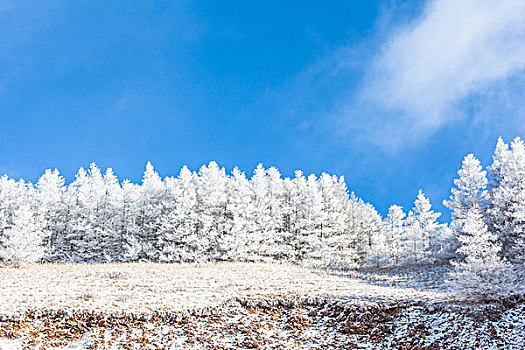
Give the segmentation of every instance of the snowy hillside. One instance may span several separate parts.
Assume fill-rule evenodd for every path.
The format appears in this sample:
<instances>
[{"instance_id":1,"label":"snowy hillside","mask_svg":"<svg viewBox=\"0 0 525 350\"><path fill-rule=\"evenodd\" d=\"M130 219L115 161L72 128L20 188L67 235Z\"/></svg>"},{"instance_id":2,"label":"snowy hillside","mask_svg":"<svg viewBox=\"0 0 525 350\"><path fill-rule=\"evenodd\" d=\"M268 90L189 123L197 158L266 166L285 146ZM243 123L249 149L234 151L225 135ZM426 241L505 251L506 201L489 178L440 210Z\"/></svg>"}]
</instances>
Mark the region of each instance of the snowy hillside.
<instances>
[{"instance_id":1,"label":"snowy hillside","mask_svg":"<svg viewBox=\"0 0 525 350\"><path fill-rule=\"evenodd\" d=\"M0 279L3 283L0 287L0 314L7 315L20 314L33 309L42 310L88 310L100 312L116 312L149 313L155 311L181 312L219 306L234 297L243 298L274 296L321 296L328 295L333 298L357 300L369 304L382 300L444 300L449 296L430 285L421 289L417 279L407 279L396 280L396 276L382 276L374 274L359 275L354 272L342 273L308 269L290 265L229 263L204 265L188 264L164 264L136 263L138 264L58 265L49 264L29 266L17 269L0 269ZM405 285L391 288L388 280Z\"/></svg>"},{"instance_id":2,"label":"snowy hillside","mask_svg":"<svg viewBox=\"0 0 525 350\"><path fill-rule=\"evenodd\" d=\"M399 348L403 346L427 348L452 348L456 347L477 349L503 345L510 349L519 349L525 336L524 305L514 301L505 305L466 304L455 301L443 281L450 267L416 268L341 272L310 269L287 265L225 263L204 265L184 264L139 264L78 265L35 265L14 269L0 269L0 278L3 282L0 288L0 338L10 340L1 347L19 349L25 344L45 344L52 347L76 346L80 349L247 349L286 349Z\"/></svg>"}]
</instances>

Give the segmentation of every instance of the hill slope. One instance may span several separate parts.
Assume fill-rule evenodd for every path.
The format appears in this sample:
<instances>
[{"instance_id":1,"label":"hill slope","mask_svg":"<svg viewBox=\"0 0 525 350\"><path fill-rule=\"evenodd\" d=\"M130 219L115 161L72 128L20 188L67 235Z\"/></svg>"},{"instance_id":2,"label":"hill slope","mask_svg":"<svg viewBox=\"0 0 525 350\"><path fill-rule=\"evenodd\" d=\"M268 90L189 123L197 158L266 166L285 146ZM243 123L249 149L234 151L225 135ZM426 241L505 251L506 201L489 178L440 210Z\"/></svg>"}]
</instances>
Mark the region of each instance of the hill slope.
<instances>
[{"instance_id":1,"label":"hill slope","mask_svg":"<svg viewBox=\"0 0 525 350\"><path fill-rule=\"evenodd\" d=\"M447 266L375 271L330 272L285 265L223 263L203 265L133 264L98 265L37 265L14 269L0 269L0 300L0 328L1 348L44 345L48 348L67 346L90 349L164 349L274 349L416 348L523 348L525 336L525 306L518 302L501 305L469 305L453 301L443 280L448 270Z\"/></svg>"}]
</instances>

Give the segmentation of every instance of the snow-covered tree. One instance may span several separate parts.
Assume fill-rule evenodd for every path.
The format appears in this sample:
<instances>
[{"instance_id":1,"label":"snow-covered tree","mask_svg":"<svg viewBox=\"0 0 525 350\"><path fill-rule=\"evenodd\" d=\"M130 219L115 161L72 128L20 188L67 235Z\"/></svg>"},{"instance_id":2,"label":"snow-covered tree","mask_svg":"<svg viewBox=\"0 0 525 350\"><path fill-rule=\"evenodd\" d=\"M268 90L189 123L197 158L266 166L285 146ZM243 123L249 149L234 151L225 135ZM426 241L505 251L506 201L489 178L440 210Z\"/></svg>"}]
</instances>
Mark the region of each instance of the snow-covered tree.
<instances>
[{"instance_id":1,"label":"snow-covered tree","mask_svg":"<svg viewBox=\"0 0 525 350\"><path fill-rule=\"evenodd\" d=\"M438 242L440 229L441 225L437 221L441 214L433 211L430 201L424 194L422 190L419 190L414 206L409 213L405 222L405 238L403 239L405 264L425 264L434 262L435 255L439 250Z\"/></svg>"},{"instance_id":2,"label":"snow-covered tree","mask_svg":"<svg viewBox=\"0 0 525 350\"><path fill-rule=\"evenodd\" d=\"M228 245L232 240L226 236L231 234L231 214L228 210L228 185L229 179L226 175L224 168L219 168L216 162L211 161L207 166L202 166L199 171L197 186L197 208L200 222L199 225L199 241L206 257L212 260L227 260L231 258L228 255Z\"/></svg>"},{"instance_id":3,"label":"snow-covered tree","mask_svg":"<svg viewBox=\"0 0 525 350\"><path fill-rule=\"evenodd\" d=\"M237 261L252 261L257 260L260 247L256 243L260 243L257 237L257 226L254 221L252 216L254 212L253 200L254 198L251 185L244 172L243 173L236 166L233 170L229 188L229 199L228 210L232 216L231 236L234 240L231 244L231 253Z\"/></svg>"},{"instance_id":4,"label":"snow-covered tree","mask_svg":"<svg viewBox=\"0 0 525 350\"><path fill-rule=\"evenodd\" d=\"M305 206L306 211L305 224L305 230L301 237L303 242L302 246L305 254L304 257L307 264L319 265L323 257L322 243L321 238L322 228L321 224L323 219L323 200L321 187L319 182L314 174L310 174L307 178L305 198L306 199Z\"/></svg>"},{"instance_id":5,"label":"snow-covered tree","mask_svg":"<svg viewBox=\"0 0 525 350\"><path fill-rule=\"evenodd\" d=\"M384 221L385 241L385 245L389 258L389 263L395 266L399 264L402 254L402 248L401 241L405 232L405 221L406 215L401 206L393 205L389 207L387 216Z\"/></svg>"},{"instance_id":6,"label":"snow-covered tree","mask_svg":"<svg viewBox=\"0 0 525 350\"><path fill-rule=\"evenodd\" d=\"M159 220L159 225L157 234L160 241L159 247L160 251L159 260L162 262L167 262L171 263L176 262L181 262L181 253L180 248L185 248L178 231L179 225L179 219L177 211L177 205L179 200L178 195L179 194L177 180L172 177L164 178L164 185L166 189L166 193L162 202L162 214Z\"/></svg>"},{"instance_id":7,"label":"snow-covered tree","mask_svg":"<svg viewBox=\"0 0 525 350\"><path fill-rule=\"evenodd\" d=\"M272 200L270 192L270 179L265 169L262 164L258 164L249 182L250 186L249 192L251 196L250 205L247 209L253 223L253 228L246 237L246 244L249 248L249 252L252 256L252 260L259 261L269 259L269 249L273 244L272 227L273 219L271 209Z\"/></svg>"},{"instance_id":8,"label":"snow-covered tree","mask_svg":"<svg viewBox=\"0 0 525 350\"><path fill-rule=\"evenodd\" d=\"M358 267L365 264L374 244L374 237L380 233L382 229L382 221L381 217L373 206L359 198L352 192L348 201L347 218L347 229L344 235L338 238L339 246L335 255L334 260L344 267Z\"/></svg>"},{"instance_id":9,"label":"snow-covered tree","mask_svg":"<svg viewBox=\"0 0 525 350\"><path fill-rule=\"evenodd\" d=\"M122 261L122 240L123 242L122 233L121 219L120 215L122 211L123 201L123 191L118 179L111 168L107 168L103 177L103 185L104 191L98 211L98 217L100 221L99 227L101 232L99 240L101 245L101 249L103 252L100 256L99 261L112 262Z\"/></svg>"},{"instance_id":10,"label":"snow-covered tree","mask_svg":"<svg viewBox=\"0 0 525 350\"><path fill-rule=\"evenodd\" d=\"M84 189L80 192L82 204L86 211L86 225L85 234L83 238L82 251L82 261L87 262L99 262L106 261L106 254L108 254L108 247L106 246L109 241L107 236L106 225L104 214L107 210L103 208L104 204L106 190L103 175L101 170L95 163L91 163L88 171L87 182Z\"/></svg>"},{"instance_id":11,"label":"snow-covered tree","mask_svg":"<svg viewBox=\"0 0 525 350\"><path fill-rule=\"evenodd\" d=\"M44 245L46 249L46 260L51 261L61 260L64 254L63 251L64 246L63 237L65 228L66 214L67 207L64 199L65 183L64 177L62 177L57 169L47 169L39 179L36 185L37 192L36 193L36 210L38 218L42 225L43 234L45 238Z\"/></svg>"},{"instance_id":12,"label":"snow-covered tree","mask_svg":"<svg viewBox=\"0 0 525 350\"><path fill-rule=\"evenodd\" d=\"M433 253L433 260L437 263L448 263L452 259L457 257L457 250L459 246L459 241L447 222L440 225L437 236L437 243L438 247L437 251Z\"/></svg>"},{"instance_id":13,"label":"snow-covered tree","mask_svg":"<svg viewBox=\"0 0 525 350\"><path fill-rule=\"evenodd\" d=\"M88 173L82 166L77 173L74 180L68 187L65 196L67 202L68 210L66 225L63 240L63 250L64 252L63 261L74 262L82 262L87 261L88 249L88 241L91 235L90 208L91 205L89 196L90 190Z\"/></svg>"},{"instance_id":14,"label":"snow-covered tree","mask_svg":"<svg viewBox=\"0 0 525 350\"><path fill-rule=\"evenodd\" d=\"M141 253L143 249L138 237L139 237L139 217L140 209L138 205L140 202L140 186L131 182L127 179L122 182L122 200L119 217L119 234L121 251L120 258L121 261L138 261Z\"/></svg>"},{"instance_id":15,"label":"snow-covered tree","mask_svg":"<svg viewBox=\"0 0 525 350\"><path fill-rule=\"evenodd\" d=\"M520 138L516 138L511 142L510 149L499 139L493 158L493 163L489 169L491 180L490 184L488 214L487 221L491 230L498 235L502 248L501 254L514 264L525 264L525 258L524 253L525 247L525 143Z\"/></svg>"},{"instance_id":16,"label":"snow-covered tree","mask_svg":"<svg viewBox=\"0 0 525 350\"><path fill-rule=\"evenodd\" d=\"M43 227L37 219L28 205L21 205L14 213L11 227L4 232L5 238L4 245L0 249L0 259L9 264L16 266L38 262L44 257L45 251L43 244L44 234Z\"/></svg>"},{"instance_id":17,"label":"snow-covered tree","mask_svg":"<svg viewBox=\"0 0 525 350\"><path fill-rule=\"evenodd\" d=\"M390 264L390 252L389 247L387 241L389 237L387 231L382 230L375 233L372 237L372 246L370 250L367 255L367 264L371 266L378 267L386 266Z\"/></svg>"},{"instance_id":18,"label":"snow-covered tree","mask_svg":"<svg viewBox=\"0 0 525 350\"><path fill-rule=\"evenodd\" d=\"M456 271L451 274L455 279L453 283L461 294L469 298L496 299L502 296L508 295L512 289L513 275L509 265L506 261L499 256L500 247L497 241L497 236L489 232L482 216L481 210L477 207L473 207L467 211L462 227L460 238L461 246L457 252L466 257L458 262L453 262Z\"/></svg>"},{"instance_id":19,"label":"snow-covered tree","mask_svg":"<svg viewBox=\"0 0 525 350\"><path fill-rule=\"evenodd\" d=\"M16 181L6 175L0 176L0 248L5 246L5 242L7 238L6 233L13 225L16 211L22 204L30 204L30 200L28 200L28 192L30 191L30 187L23 181Z\"/></svg>"},{"instance_id":20,"label":"snow-covered tree","mask_svg":"<svg viewBox=\"0 0 525 350\"><path fill-rule=\"evenodd\" d=\"M500 184L504 177L504 167L507 163L510 153L509 147L507 143L505 143L501 137L499 137L492 157L493 161L491 165L488 167L489 185L491 189L497 188Z\"/></svg>"},{"instance_id":21,"label":"snow-covered tree","mask_svg":"<svg viewBox=\"0 0 525 350\"><path fill-rule=\"evenodd\" d=\"M141 250L138 254L139 261L147 261L158 262L160 258L159 233L160 219L162 212L162 202L166 193L164 183L150 162L148 162L142 179L142 183L140 187L138 215L137 222L137 239Z\"/></svg>"},{"instance_id":22,"label":"snow-covered tree","mask_svg":"<svg viewBox=\"0 0 525 350\"><path fill-rule=\"evenodd\" d=\"M344 242L348 240L350 234L348 231L349 196L347 187L343 177L339 177L323 173L319 179L321 188L323 207L321 212L320 233L320 242L324 265L337 265L341 263L342 247L349 245Z\"/></svg>"},{"instance_id":23,"label":"snow-covered tree","mask_svg":"<svg viewBox=\"0 0 525 350\"><path fill-rule=\"evenodd\" d=\"M482 167L478 159L475 158L473 154L469 154L464 159L462 163L462 167L458 172L459 178L454 180L455 187L451 190L452 194L449 200L443 201L443 204L452 211L452 221L450 227L453 233L451 238L455 242L450 242L449 249L455 250L460 246L457 237L463 234L463 227L468 213L472 208L476 208L484 213L486 207L487 193L487 183L486 172L482 170Z\"/></svg>"},{"instance_id":24,"label":"snow-covered tree","mask_svg":"<svg viewBox=\"0 0 525 350\"><path fill-rule=\"evenodd\" d=\"M172 178L165 179L165 185L167 189L167 198L164 200L165 212L161 219L159 231L159 235L163 241L162 245L161 261L168 262L200 262L205 260L204 250L200 245L197 229L199 221L196 215L197 196L196 192L195 175L185 165L181 170L179 175L176 179Z\"/></svg>"},{"instance_id":25,"label":"snow-covered tree","mask_svg":"<svg viewBox=\"0 0 525 350\"><path fill-rule=\"evenodd\" d=\"M291 203L291 199L293 184L289 178L283 179L279 170L275 167L271 167L266 171L269 178L269 193L270 219L267 229L269 238L267 242L264 242L264 246L263 250L269 258L275 261L290 261L294 255L293 238L291 228L291 215L292 211Z\"/></svg>"},{"instance_id":26,"label":"snow-covered tree","mask_svg":"<svg viewBox=\"0 0 525 350\"><path fill-rule=\"evenodd\" d=\"M301 171L296 171L295 176L291 183L291 205L292 209L291 218L291 229L293 242L295 253L295 261L299 263L310 263L310 259L317 260L320 252L320 234L319 225L322 219L321 215L322 205L322 194L318 185L315 175L310 175L307 179Z\"/></svg>"}]
</instances>

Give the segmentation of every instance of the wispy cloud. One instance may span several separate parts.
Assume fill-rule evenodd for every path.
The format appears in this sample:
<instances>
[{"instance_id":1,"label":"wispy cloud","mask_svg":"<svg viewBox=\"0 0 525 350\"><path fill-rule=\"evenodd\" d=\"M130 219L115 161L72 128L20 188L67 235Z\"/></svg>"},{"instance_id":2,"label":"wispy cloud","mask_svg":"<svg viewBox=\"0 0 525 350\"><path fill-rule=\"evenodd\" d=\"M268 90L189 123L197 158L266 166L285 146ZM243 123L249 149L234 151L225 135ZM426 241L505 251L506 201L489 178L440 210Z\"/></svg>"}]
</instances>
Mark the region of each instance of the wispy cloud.
<instances>
[{"instance_id":1,"label":"wispy cloud","mask_svg":"<svg viewBox=\"0 0 525 350\"><path fill-rule=\"evenodd\" d=\"M490 1L486 0L436 0L428 3L418 18L391 27L389 32L380 39L380 50L365 64L362 83L353 96L342 103L339 112L346 125L353 129L360 129L367 139L389 149L394 149L408 142L424 139L449 123L459 120L467 115L474 119L483 115L483 110L497 111L494 103L504 104L512 112L505 118L519 118L525 123L524 77L525 67L525 2L521 0Z\"/></svg>"}]
</instances>

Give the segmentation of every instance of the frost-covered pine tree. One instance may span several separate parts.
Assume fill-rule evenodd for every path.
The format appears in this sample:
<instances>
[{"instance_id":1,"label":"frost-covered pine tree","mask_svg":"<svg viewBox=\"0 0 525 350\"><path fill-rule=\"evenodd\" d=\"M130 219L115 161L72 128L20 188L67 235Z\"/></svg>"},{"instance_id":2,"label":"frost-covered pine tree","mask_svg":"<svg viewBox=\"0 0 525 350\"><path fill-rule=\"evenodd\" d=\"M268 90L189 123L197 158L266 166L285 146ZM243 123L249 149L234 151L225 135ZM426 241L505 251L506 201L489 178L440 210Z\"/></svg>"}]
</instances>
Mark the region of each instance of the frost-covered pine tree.
<instances>
[{"instance_id":1,"label":"frost-covered pine tree","mask_svg":"<svg viewBox=\"0 0 525 350\"><path fill-rule=\"evenodd\" d=\"M503 252L513 264L521 265L521 268L525 268L525 143L521 138L516 138L511 142L512 158L508 165L509 169L508 171L510 175L508 180L515 194L510 204L509 212L510 222L506 230L508 234L506 242L504 242L502 248ZM502 186L506 184L506 180L503 181Z\"/></svg>"},{"instance_id":2,"label":"frost-covered pine tree","mask_svg":"<svg viewBox=\"0 0 525 350\"><path fill-rule=\"evenodd\" d=\"M138 203L140 203L140 186L131 182L127 179L122 182L122 204L120 208L119 221L120 225L119 233L121 252L120 260L124 262L134 261L138 261L140 253L143 251L141 243L139 240L139 207Z\"/></svg>"},{"instance_id":3,"label":"frost-covered pine tree","mask_svg":"<svg viewBox=\"0 0 525 350\"><path fill-rule=\"evenodd\" d=\"M322 194L318 185L315 175L311 175L306 179L301 171L295 171L295 177L292 181L293 187L291 188L292 192L291 198L292 200L292 228L295 253L295 261L299 263L310 263L310 259L319 260L317 256L320 251L320 229L317 227L321 220L322 202Z\"/></svg>"},{"instance_id":4,"label":"frost-covered pine tree","mask_svg":"<svg viewBox=\"0 0 525 350\"><path fill-rule=\"evenodd\" d=\"M162 217L159 229L159 236L162 241L161 261L166 262L199 262L204 261L203 251L200 246L197 235L198 219L196 215L197 196L194 175L185 165L181 170L177 178L166 178L165 183L167 194L163 204L165 213Z\"/></svg>"},{"instance_id":5,"label":"frost-covered pine tree","mask_svg":"<svg viewBox=\"0 0 525 350\"><path fill-rule=\"evenodd\" d=\"M11 227L4 232L5 238L4 244L0 249L0 259L8 264L16 266L38 262L44 257L45 251L43 244L44 235L42 226L33 213L29 205L21 205L14 213Z\"/></svg>"},{"instance_id":6,"label":"frost-covered pine tree","mask_svg":"<svg viewBox=\"0 0 525 350\"><path fill-rule=\"evenodd\" d=\"M467 212L462 225L462 230L459 239L461 243L458 253L465 257L462 261L452 263L456 270L451 275L456 279L452 282L458 289L459 293L469 298L498 299L499 297L508 295L512 288L512 273L507 262L499 256L501 248L497 241L497 236L489 232L483 218L480 208L476 207L472 207Z\"/></svg>"},{"instance_id":7,"label":"frost-covered pine tree","mask_svg":"<svg viewBox=\"0 0 525 350\"><path fill-rule=\"evenodd\" d=\"M448 247L455 252L459 246L459 242L456 238L463 234L463 228L468 212L473 208L478 208L478 210L484 211L486 207L487 193L487 183L486 171L483 171L479 160L475 158L473 154L469 154L463 159L461 168L458 172L459 178L454 180L454 186L451 191L452 193L449 200L443 201L443 204L452 211L452 221L450 227L453 233L453 237L449 237L454 241Z\"/></svg>"},{"instance_id":8,"label":"frost-covered pine tree","mask_svg":"<svg viewBox=\"0 0 525 350\"><path fill-rule=\"evenodd\" d=\"M6 233L13 225L16 210L20 207L21 204L28 204L27 197L28 188L23 181L16 181L6 175L0 176L0 248L5 247Z\"/></svg>"},{"instance_id":9,"label":"frost-covered pine tree","mask_svg":"<svg viewBox=\"0 0 525 350\"><path fill-rule=\"evenodd\" d=\"M405 221L406 215L401 206L393 205L389 207L387 216L384 221L384 229L386 238L385 242L385 246L388 251L389 261L390 264L396 266L399 264L402 254L402 246L401 241L404 236L405 230Z\"/></svg>"},{"instance_id":10,"label":"frost-covered pine tree","mask_svg":"<svg viewBox=\"0 0 525 350\"><path fill-rule=\"evenodd\" d=\"M122 240L121 219L120 215L122 211L123 201L123 191L118 179L111 168L107 168L103 176L103 182L104 192L99 206L98 215L100 222L101 234L99 238L103 252L100 257L99 261L112 262L122 261Z\"/></svg>"},{"instance_id":11,"label":"frost-covered pine tree","mask_svg":"<svg viewBox=\"0 0 525 350\"><path fill-rule=\"evenodd\" d=\"M106 190L103 175L101 170L95 163L91 163L88 172L88 180L85 191L81 191L82 196L81 200L86 211L87 216L86 221L86 230L82 245L83 253L82 261L87 262L101 262L106 261L106 255L108 251L107 243L110 241L107 235L105 214L107 210L105 203L105 194Z\"/></svg>"},{"instance_id":12,"label":"frost-covered pine tree","mask_svg":"<svg viewBox=\"0 0 525 350\"><path fill-rule=\"evenodd\" d=\"M197 191L197 208L200 220L199 235L200 248L204 249L206 258L213 260L227 260L231 258L228 255L228 243L232 241L225 235L231 235L231 213L228 212L228 185L229 179L226 175L224 168L220 168L215 161L201 167L198 174Z\"/></svg>"},{"instance_id":13,"label":"frost-covered pine tree","mask_svg":"<svg viewBox=\"0 0 525 350\"><path fill-rule=\"evenodd\" d=\"M187 262L200 262L206 260L205 251L200 241L202 226L197 209L198 202L196 173L190 171L187 167L183 167L177 179L177 188L179 192L176 209L179 225L178 230L178 234L185 247L180 247L181 251L181 260Z\"/></svg>"},{"instance_id":14,"label":"frost-covered pine tree","mask_svg":"<svg viewBox=\"0 0 525 350\"><path fill-rule=\"evenodd\" d=\"M166 189L166 193L162 202L162 212L158 229L158 238L160 241L159 247L160 251L159 260L162 262L174 263L175 262L181 262L179 247L183 244L179 235L178 228L179 225L177 211L176 211L178 200L178 185L176 179L172 177L168 177L164 179L164 185Z\"/></svg>"},{"instance_id":15,"label":"frost-covered pine tree","mask_svg":"<svg viewBox=\"0 0 525 350\"><path fill-rule=\"evenodd\" d=\"M320 178L323 206L321 215L322 215L320 226L320 242L323 255L323 261L325 265L341 265L339 260L341 252L340 247L345 245L344 242L349 237L348 226L349 196L347 187L343 177L338 178L337 176L323 173Z\"/></svg>"},{"instance_id":16,"label":"frost-covered pine tree","mask_svg":"<svg viewBox=\"0 0 525 350\"><path fill-rule=\"evenodd\" d=\"M322 234L322 221L324 217L323 212L324 205L321 187L320 183L314 174L310 174L307 179L307 190L306 194L307 204L307 235L302 237L307 237L307 253L306 257L309 265L319 265L323 259L323 250L321 234Z\"/></svg>"},{"instance_id":17,"label":"frost-covered pine tree","mask_svg":"<svg viewBox=\"0 0 525 350\"><path fill-rule=\"evenodd\" d=\"M488 216L487 221L491 230L498 235L502 248L502 256L507 258L512 263L521 265L525 263L525 256L524 254L525 246L525 143L520 138L516 138L511 143L510 148L499 139L493 158L493 164L489 168L489 172L491 179L490 183Z\"/></svg>"},{"instance_id":18,"label":"frost-covered pine tree","mask_svg":"<svg viewBox=\"0 0 525 350\"><path fill-rule=\"evenodd\" d=\"M269 191L270 221L267 228L268 234L271 238L266 242L264 242L263 252L274 261L290 261L294 255L293 239L290 222L292 209L291 204L291 199L293 184L289 178L283 179L279 170L275 167L271 167L266 171L269 178Z\"/></svg>"},{"instance_id":19,"label":"frost-covered pine tree","mask_svg":"<svg viewBox=\"0 0 525 350\"><path fill-rule=\"evenodd\" d=\"M250 183L245 174L235 167L232 172L229 190L230 192L230 198L228 211L231 212L232 220L231 235L234 239L231 245L232 249L231 253L237 261L255 261L258 257L254 254L259 252L257 233L257 228L252 216L254 212L252 188Z\"/></svg>"},{"instance_id":20,"label":"frost-covered pine tree","mask_svg":"<svg viewBox=\"0 0 525 350\"><path fill-rule=\"evenodd\" d=\"M442 214L433 211L430 201L424 194L422 190L419 190L414 206L409 213L405 222L405 238L403 241L405 256L405 264L426 264L434 262L435 258L435 254L439 251L438 241L441 225L436 221Z\"/></svg>"},{"instance_id":21,"label":"frost-covered pine tree","mask_svg":"<svg viewBox=\"0 0 525 350\"><path fill-rule=\"evenodd\" d=\"M438 263L448 263L452 259L457 257L457 250L459 246L459 241L453 231L447 223L445 223L440 225L438 236L438 243L439 249L434 255L434 260Z\"/></svg>"},{"instance_id":22,"label":"frost-covered pine tree","mask_svg":"<svg viewBox=\"0 0 525 350\"><path fill-rule=\"evenodd\" d=\"M88 173L82 166L77 173L73 182L69 185L65 194L65 198L68 206L68 211L62 249L64 253L62 262L83 262L87 261L88 250L87 245L91 232L89 193L90 191Z\"/></svg>"},{"instance_id":23,"label":"frost-covered pine tree","mask_svg":"<svg viewBox=\"0 0 525 350\"><path fill-rule=\"evenodd\" d=\"M272 200L270 192L270 179L265 168L262 164L258 164L249 182L250 184L251 204L249 208L249 214L253 223L253 229L247 237L246 245L251 253L253 262L271 259L269 251L274 244L275 237L272 234L272 227L273 219L271 210Z\"/></svg>"},{"instance_id":24,"label":"frost-covered pine tree","mask_svg":"<svg viewBox=\"0 0 525 350\"><path fill-rule=\"evenodd\" d=\"M348 203L349 207L347 213L347 229L346 233L340 240L340 245L338 249L339 253L339 258L340 264L344 267L359 267L366 263L368 256L371 252L374 244L374 237L380 233L382 229L382 221L381 217L373 206L359 198L352 192Z\"/></svg>"},{"instance_id":25,"label":"frost-covered pine tree","mask_svg":"<svg viewBox=\"0 0 525 350\"><path fill-rule=\"evenodd\" d=\"M494 189L499 186L504 177L504 167L507 162L510 155L510 152L508 144L504 142L502 138L499 137L492 157L493 163L488 167L489 185L490 189Z\"/></svg>"},{"instance_id":26,"label":"frost-covered pine tree","mask_svg":"<svg viewBox=\"0 0 525 350\"><path fill-rule=\"evenodd\" d=\"M375 267L379 267L386 266L390 264L390 252L388 244L387 246L388 234L386 231L382 230L377 232L372 237L372 247L367 256L367 265Z\"/></svg>"},{"instance_id":27,"label":"frost-covered pine tree","mask_svg":"<svg viewBox=\"0 0 525 350\"><path fill-rule=\"evenodd\" d=\"M57 169L46 169L44 173L37 182L36 187L36 206L37 216L42 225L45 239L44 245L46 249L46 260L51 261L61 260L64 255L63 251L63 237L65 232L66 210L67 210L64 198L65 184L65 179L62 177Z\"/></svg>"},{"instance_id":28,"label":"frost-covered pine tree","mask_svg":"<svg viewBox=\"0 0 525 350\"><path fill-rule=\"evenodd\" d=\"M158 262L160 257L161 250L159 236L160 219L162 214L162 204L166 191L164 183L150 162L148 162L143 176L139 194L139 203L137 223L137 238L141 250L138 254L138 260L143 261Z\"/></svg>"}]
</instances>

